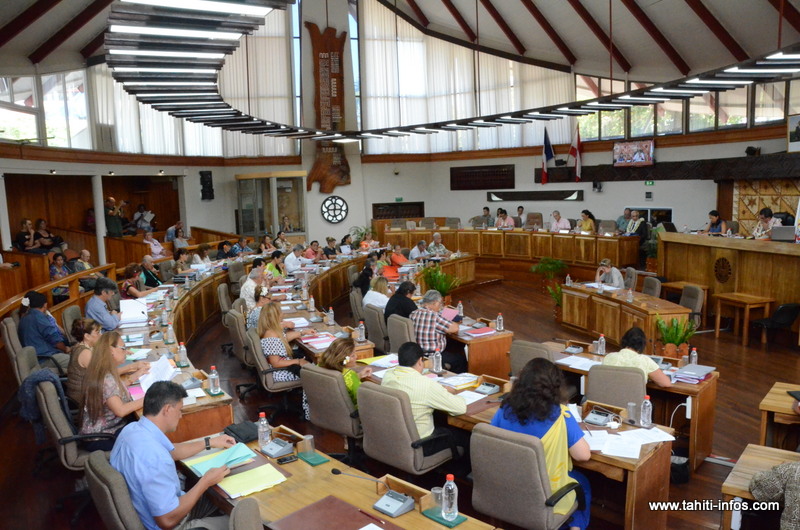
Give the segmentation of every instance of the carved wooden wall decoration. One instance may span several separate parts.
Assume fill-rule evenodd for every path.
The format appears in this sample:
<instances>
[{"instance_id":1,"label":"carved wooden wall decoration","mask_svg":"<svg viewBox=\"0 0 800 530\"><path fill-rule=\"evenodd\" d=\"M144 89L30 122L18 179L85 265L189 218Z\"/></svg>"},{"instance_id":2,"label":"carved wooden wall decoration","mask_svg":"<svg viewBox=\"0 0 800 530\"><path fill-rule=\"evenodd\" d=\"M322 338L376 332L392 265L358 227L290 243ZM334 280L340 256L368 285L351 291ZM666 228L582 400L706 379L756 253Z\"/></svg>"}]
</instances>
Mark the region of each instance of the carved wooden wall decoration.
<instances>
[{"instance_id":1,"label":"carved wooden wall decoration","mask_svg":"<svg viewBox=\"0 0 800 530\"><path fill-rule=\"evenodd\" d=\"M347 32L342 32L337 36L335 28L328 27L322 33L316 24L306 21L305 26L309 31L314 61L314 83L315 91L314 104L316 116L316 128L333 131L344 130L344 77L343 73L344 45L346 41ZM349 164L345 156L343 145L328 141L315 142L317 151L315 162L307 178L307 191L310 191L314 182L320 182L320 193L331 193L336 186L351 184Z\"/></svg>"},{"instance_id":2,"label":"carved wooden wall decoration","mask_svg":"<svg viewBox=\"0 0 800 530\"><path fill-rule=\"evenodd\" d=\"M755 227L758 217L758 212L764 207L770 208L774 212L787 212L794 215L797 209L800 196L800 179L792 179L783 178L767 180L741 180L736 182L734 188L734 219L740 223L740 234L750 234Z\"/></svg>"}]
</instances>

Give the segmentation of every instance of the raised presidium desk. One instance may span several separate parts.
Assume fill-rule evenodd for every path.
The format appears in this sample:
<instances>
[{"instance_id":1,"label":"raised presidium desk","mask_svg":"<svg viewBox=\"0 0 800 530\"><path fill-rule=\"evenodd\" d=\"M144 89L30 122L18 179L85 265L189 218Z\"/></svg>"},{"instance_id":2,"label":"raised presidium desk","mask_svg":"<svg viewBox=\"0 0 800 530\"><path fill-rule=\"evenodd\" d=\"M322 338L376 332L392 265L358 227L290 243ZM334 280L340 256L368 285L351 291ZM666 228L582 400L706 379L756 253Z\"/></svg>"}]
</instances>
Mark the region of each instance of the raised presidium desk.
<instances>
[{"instance_id":1,"label":"raised presidium desk","mask_svg":"<svg viewBox=\"0 0 800 530\"><path fill-rule=\"evenodd\" d=\"M724 501L729 502L738 497L745 500L755 500L749 489L750 481L755 474L760 471L768 470L780 464L788 462L800 462L800 453L751 444L749 443L721 487ZM731 530L732 509L723 510L721 530Z\"/></svg>"},{"instance_id":2,"label":"raised presidium desk","mask_svg":"<svg viewBox=\"0 0 800 530\"><path fill-rule=\"evenodd\" d=\"M800 416L792 410L793 399L786 391L800 391L800 384L795 384L776 382L760 403L759 408L761 415L761 422L759 444L784 449L793 449L797 446L787 447L787 439L785 435L790 426L800 424Z\"/></svg>"},{"instance_id":3,"label":"raised presidium desk","mask_svg":"<svg viewBox=\"0 0 800 530\"><path fill-rule=\"evenodd\" d=\"M578 283L571 286L562 285L562 325L597 336L604 334L608 343L618 344L623 334L632 327L636 326L642 329L647 337L657 337L656 319L660 317L669 323L672 318L677 318L679 322L685 321L690 313L689 309L665 300L638 292L633 292L633 302L626 302L626 291L621 289L599 293L597 289ZM647 347L647 354L658 354L653 351L653 345L651 341Z\"/></svg>"},{"instance_id":4,"label":"raised presidium desk","mask_svg":"<svg viewBox=\"0 0 800 530\"><path fill-rule=\"evenodd\" d=\"M443 245L451 251L467 252L479 257L525 259L551 257L563 260L571 264L596 265L601 259L608 258L617 266L636 266L639 261L639 236L604 236L526 231L520 228L512 230L478 230L469 228L457 230L442 227L437 229L397 230L388 230L375 235L384 243L409 248L413 247L419 240L431 241L434 232L441 233Z\"/></svg>"}]
</instances>

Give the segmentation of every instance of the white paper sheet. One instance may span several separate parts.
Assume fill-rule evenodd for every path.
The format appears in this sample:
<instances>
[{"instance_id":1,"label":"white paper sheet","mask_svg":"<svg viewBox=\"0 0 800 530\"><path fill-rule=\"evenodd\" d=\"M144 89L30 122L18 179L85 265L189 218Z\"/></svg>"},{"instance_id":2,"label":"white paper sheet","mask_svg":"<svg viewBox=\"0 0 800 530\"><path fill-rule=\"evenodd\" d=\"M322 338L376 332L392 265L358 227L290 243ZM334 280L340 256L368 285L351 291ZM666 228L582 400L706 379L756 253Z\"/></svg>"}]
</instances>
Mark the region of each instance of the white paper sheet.
<instances>
[{"instance_id":1,"label":"white paper sheet","mask_svg":"<svg viewBox=\"0 0 800 530\"><path fill-rule=\"evenodd\" d=\"M606 455L627 458L638 459L640 454L641 444L635 441L625 439L620 436L609 436L601 452Z\"/></svg>"},{"instance_id":2,"label":"white paper sheet","mask_svg":"<svg viewBox=\"0 0 800 530\"><path fill-rule=\"evenodd\" d=\"M483 398L488 397L484 394L482 394L472 391L467 390L459 393L458 395L462 397L466 401L467 405L469 405L478 401Z\"/></svg>"},{"instance_id":3,"label":"white paper sheet","mask_svg":"<svg viewBox=\"0 0 800 530\"><path fill-rule=\"evenodd\" d=\"M191 389L188 389L187 392L188 396L196 398L201 398L206 397L206 395L205 391L201 388L195 388Z\"/></svg>"},{"instance_id":4,"label":"white paper sheet","mask_svg":"<svg viewBox=\"0 0 800 530\"><path fill-rule=\"evenodd\" d=\"M398 364L398 358L397 354L393 353L385 356L372 362L371 366L378 368L387 368L399 365Z\"/></svg>"},{"instance_id":5,"label":"white paper sheet","mask_svg":"<svg viewBox=\"0 0 800 530\"><path fill-rule=\"evenodd\" d=\"M577 370L585 371L589 371L592 366L602 364L602 363L587 358L575 356L571 356L569 357L563 358L556 361L556 364L560 364L564 365L569 366Z\"/></svg>"},{"instance_id":6,"label":"white paper sheet","mask_svg":"<svg viewBox=\"0 0 800 530\"><path fill-rule=\"evenodd\" d=\"M590 450L595 451L601 451L603 450L608 439L611 436L607 431L603 430L593 430L590 435L588 431L584 431L584 439L589 444Z\"/></svg>"},{"instance_id":7,"label":"white paper sheet","mask_svg":"<svg viewBox=\"0 0 800 530\"><path fill-rule=\"evenodd\" d=\"M294 323L296 329L307 327L311 324L310 323L306 318L302 317L298 317L294 318L289 318L284 320Z\"/></svg>"},{"instance_id":8,"label":"white paper sheet","mask_svg":"<svg viewBox=\"0 0 800 530\"><path fill-rule=\"evenodd\" d=\"M169 362L166 356L162 356L159 360L150 364L150 372L144 375L139 380L143 391L146 393L150 386L157 381L170 381L174 375L176 371Z\"/></svg>"},{"instance_id":9,"label":"white paper sheet","mask_svg":"<svg viewBox=\"0 0 800 530\"><path fill-rule=\"evenodd\" d=\"M567 406L569 411L577 422L580 423L583 421L582 418L581 413L578 407L575 403L571 403Z\"/></svg>"}]
</instances>

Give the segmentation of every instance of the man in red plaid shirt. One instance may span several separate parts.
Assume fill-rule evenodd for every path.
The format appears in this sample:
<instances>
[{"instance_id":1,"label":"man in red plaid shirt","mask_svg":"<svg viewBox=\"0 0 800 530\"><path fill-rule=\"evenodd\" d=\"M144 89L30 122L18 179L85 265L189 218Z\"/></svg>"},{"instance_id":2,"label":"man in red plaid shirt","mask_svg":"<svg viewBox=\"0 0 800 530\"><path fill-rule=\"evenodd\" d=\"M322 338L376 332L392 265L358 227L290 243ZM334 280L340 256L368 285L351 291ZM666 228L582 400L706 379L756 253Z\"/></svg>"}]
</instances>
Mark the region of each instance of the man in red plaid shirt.
<instances>
[{"instance_id":1,"label":"man in red plaid shirt","mask_svg":"<svg viewBox=\"0 0 800 530\"><path fill-rule=\"evenodd\" d=\"M459 325L446 319L440 314L444 307L444 302L440 293L434 290L430 290L425 293L420 303L420 308L410 314L410 318L414 325L416 341L427 355L434 353L437 349L441 352L444 367L453 372L460 373L467 371L467 363L463 354L459 352L446 351L447 345L446 333L458 333Z\"/></svg>"}]
</instances>

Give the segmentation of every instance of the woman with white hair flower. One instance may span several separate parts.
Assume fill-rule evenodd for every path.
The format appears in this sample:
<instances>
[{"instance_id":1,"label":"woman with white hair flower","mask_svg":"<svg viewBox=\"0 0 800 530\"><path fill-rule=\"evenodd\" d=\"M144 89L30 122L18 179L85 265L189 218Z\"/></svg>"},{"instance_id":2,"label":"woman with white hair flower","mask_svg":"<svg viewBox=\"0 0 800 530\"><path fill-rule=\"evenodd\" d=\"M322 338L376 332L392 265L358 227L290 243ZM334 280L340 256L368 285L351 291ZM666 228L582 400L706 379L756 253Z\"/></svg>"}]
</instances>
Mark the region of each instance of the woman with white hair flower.
<instances>
[{"instance_id":1,"label":"woman with white hair flower","mask_svg":"<svg viewBox=\"0 0 800 530\"><path fill-rule=\"evenodd\" d=\"M357 393L362 380L367 379L372 373L372 368L368 366L358 372L354 370L357 359L355 353L355 341L350 337L336 339L321 355L318 363L320 367L341 372L348 392L357 409Z\"/></svg>"}]
</instances>

